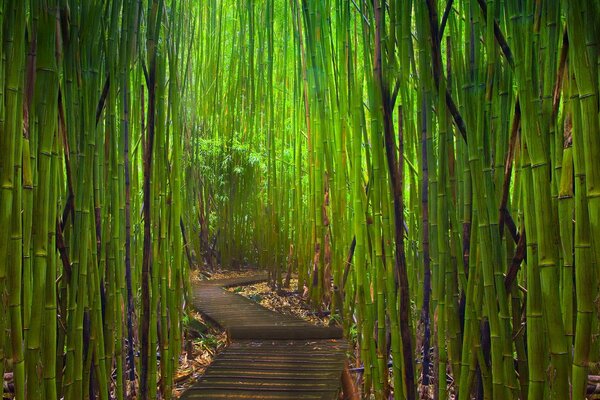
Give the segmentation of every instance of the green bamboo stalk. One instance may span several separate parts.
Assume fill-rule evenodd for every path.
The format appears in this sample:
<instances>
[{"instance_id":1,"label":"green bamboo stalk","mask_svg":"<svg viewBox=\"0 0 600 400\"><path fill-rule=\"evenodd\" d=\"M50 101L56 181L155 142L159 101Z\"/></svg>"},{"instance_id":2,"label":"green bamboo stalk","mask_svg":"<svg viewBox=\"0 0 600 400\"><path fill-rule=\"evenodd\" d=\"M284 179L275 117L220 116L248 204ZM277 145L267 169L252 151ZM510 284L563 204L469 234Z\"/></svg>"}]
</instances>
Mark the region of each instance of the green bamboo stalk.
<instances>
[{"instance_id":1,"label":"green bamboo stalk","mask_svg":"<svg viewBox=\"0 0 600 400\"><path fill-rule=\"evenodd\" d=\"M36 71L35 98L39 140L38 149L38 183L34 195L34 204L33 217L37 222L37 228L34 232L33 239L33 292L44 298L50 250L48 240L50 230L51 202L50 198L53 142L55 138L57 123L57 113L54 104L46 102L46 99L56 99L58 95L58 73L55 55L55 14L54 4L36 4L34 10L39 19L38 44ZM32 303L30 331L27 337L27 349L26 362L28 366L27 397L33 399L42 398L43 383L35 370L35 366L40 358L40 349L42 341L41 329L44 318L44 301ZM43 361L51 362L52 358Z\"/></svg>"}]
</instances>

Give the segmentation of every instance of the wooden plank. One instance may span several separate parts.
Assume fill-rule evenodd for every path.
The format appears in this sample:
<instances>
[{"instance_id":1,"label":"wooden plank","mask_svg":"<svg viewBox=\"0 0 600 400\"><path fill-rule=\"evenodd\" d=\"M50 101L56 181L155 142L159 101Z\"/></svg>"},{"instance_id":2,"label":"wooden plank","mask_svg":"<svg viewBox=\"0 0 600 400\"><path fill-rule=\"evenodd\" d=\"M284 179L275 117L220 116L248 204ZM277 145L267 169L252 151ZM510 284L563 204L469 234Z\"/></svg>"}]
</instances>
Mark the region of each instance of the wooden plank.
<instances>
[{"instance_id":1,"label":"wooden plank","mask_svg":"<svg viewBox=\"0 0 600 400\"><path fill-rule=\"evenodd\" d=\"M304 368L309 368L316 371L321 370L329 371L333 370L340 369L340 362L336 361L314 363L298 361L299 362L276 362L268 360L262 361L258 359L245 361L236 359L234 363L232 360L223 360L217 357L213 362L214 365L230 365L240 369L247 370L254 368L269 368L287 371L292 371Z\"/></svg>"},{"instance_id":2,"label":"wooden plank","mask_svg":"<svg viewBox=\"0 0 600 400\"><path fill-rule=\"evenodd\" d=\"M224 287L245 286L264 282L268 280L268 273L258 273L251 276L245 276L230 278L203 281L202 284L205 284Z\"/></svg>"},{"instance_id":3,"label":"wooden plank","mask_svg":"<svg viewBox=\"0 0 600 400\"><path fill-rule=\"evenodd\" d=\"M261 390L282 390L305 391L337 391L337 386L335 381L317 381L313 380L309 381L305 380L265 378L263 377L256 379L223 377L214 377L209 375L203 377L200 382L203 387L211 388L212 387L228 387L243 388Z\"/></svg>"},{"instance_id":4,"label":"wooden plank","mask_svg":"<svg viewBox=\"0 0 600 400\"><path fill-rule=\"evenodd\" d=\"M317 354L313 353L292 353L288 354L280 353L268 353L268 354L256 352L250 353L235 353L227 352L220 355L220 358L226 360L242 360L263 359L283 361L293 359L293 360L314 361L322 361L331 360L334 355L333 353L328 354L324 353ZM343 355L339 355L339 359L343 359Z\"/></svg>"},{"instance_id":5,"label":"wooden plank","mask_svg":"<svg viewBox=\"0 0 600 400\"><path fill-rule=\"evenodd\" d=\"M329 352L332 351L343 352L347 351L349 347L347 342L344 340L317 340L313 341L307 340L298 341L290 340L253 340L240 340L233 343L228 347L228 351L243 350L250 350L254 349L258 350L269 347L269 351L284 351L286 352L293 348L296 351L309 351L311 352L320 350Z\"/></svg>"},{"instance_id":6,"label":"wooden plank","mask_svg":"<svg viewBox=\"0 0 600 400\"><path fill-rule=\"evenodd\" d=\"M326 400L334 398L330 393L320 393L316 392L310 393L286 392L258 391L250 391L238 389L231 389L225 390L202 388L192 388L179 399L184 400L215 400L219 399L238 400L244 399L263 400Z\"/></svg>"},{"instance_id":7,"label":"wooden plank","mask_svg":"<svg viewBox=\"0 0 600 400\"><path fill-rule=\"evenodd\" d=\"M256 325L252 326L233 326L226 329L231 340L257 339L274 340L299 339L341 339L343 336L343 329L336 327L329 327L307 326L300 329L293 326L281 326Z\"/></svg>"},{"instance_id":8,"label":"wooden plank","mask_svg":"<svg viewBox=\"0 0 600 400\"><path fill-rule=\"evenodd\" d=\"M246 382L242 381L234 382L230 381L224 382L207 382L201 381L195 389L241 390L250 391L273 392L308 393L313 392L318 392L325 393L329 392L334 395L339 392L339 387L327 385L320 385L316 383L300 384L297 381L292 383L288 382L279 384L275 383Z\"/></svg>"},{"instance_id":9,"label":"wooden plank","mask_svg":"<svg viewBox=\"0 0 600 400\"><path fill-rule=\"evenodd\" d=\"M230 378L234 377L246 379L258 379L262 378L283 379L310 380L318 380L337 381L340 377L340 373L337 369L333 371L309 371L309 372L302 370L289 371L281 370L267 370L254 368L251 370L243 370L225 366L226 367L212 369L209 374L211 377Z\"/></svg>"}]
</instances>

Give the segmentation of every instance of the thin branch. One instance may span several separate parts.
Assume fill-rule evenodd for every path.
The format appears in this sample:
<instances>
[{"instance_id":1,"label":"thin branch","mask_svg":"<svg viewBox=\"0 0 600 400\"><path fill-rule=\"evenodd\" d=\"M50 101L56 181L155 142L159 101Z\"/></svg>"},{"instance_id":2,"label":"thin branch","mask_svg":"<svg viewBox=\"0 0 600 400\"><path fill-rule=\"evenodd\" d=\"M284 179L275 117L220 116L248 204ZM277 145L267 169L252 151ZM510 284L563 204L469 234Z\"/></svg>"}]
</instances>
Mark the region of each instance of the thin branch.
<instances>
[{"instance_id":1,"label":"thin branch","mask_svg":"<svg viewBox=\"0 0 600 400\"><path fill-rule=\"evenodd\" d=\"M446 4L446 7L443 14L441 23L440 24L439 32L440 32L438 39L441 42L442 37L446 26L450 11L451 11L453 3L453 0L448 0Z\"/></svg>"},{"instance_id":2,"label":"thin branch","mask_svg":"<svg viewBox=\"0 0 600 400\"><path fill-rule=\"evenodd\" d=\"M496 20L494 20L494 35L505 57L511 68L514 68L514 58L511 50L498 24ZM478 0L478 3L482 11L484 19L485 19L487 23L487 7L486 0Z\"/></svg>"},{"instance_id":3,"label":"thin branch","mask_svg":"<svg viewBox=\"0 0 600 400\"><path fill-rule=\"evenodd\" d=\"M441 51L439 43L439 32L437 23L438 17L436 6L434 0L426 0L428 10L431 33L432 38L431 42L433 65L433 74L436 87L439 93L439 85L440 79L444 79L442 70L441 55ZM467 142L467 138L466 125L454 101L448 88L447 87L445 94L445 99L447 104L448 110L452 116L454 121L464 140Z\"/></svg>"},{"instance_id":4,"label":"thin branch","mask_svg":"<svg viewBox=\"0 0 600 400\"><path fill-rule=\"evenodd\" d=\"M103 110L106 102L106 98L107 98L110 86L110 75L107 75L101 96L98 103L96 111L96 125L98 124Z\"/></svg>"}]
</instances>

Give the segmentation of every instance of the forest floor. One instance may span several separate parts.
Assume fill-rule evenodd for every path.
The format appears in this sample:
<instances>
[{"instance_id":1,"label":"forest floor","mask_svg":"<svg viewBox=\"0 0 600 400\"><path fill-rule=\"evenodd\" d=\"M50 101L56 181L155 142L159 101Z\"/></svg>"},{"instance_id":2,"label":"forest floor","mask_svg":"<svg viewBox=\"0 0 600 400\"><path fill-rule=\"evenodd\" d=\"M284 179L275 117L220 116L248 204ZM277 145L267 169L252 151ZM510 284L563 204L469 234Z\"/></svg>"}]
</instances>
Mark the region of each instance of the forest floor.
<instances>
[{"instance_id":1,"label":"forest floor","mask_svg":"<svg viewBox=\"0 0 600 400\"><path fill-rule=\"evenodd\" d=\"M180 357L180 363L174 378L173 393L173 398L178 398L186 389L194 384L204 372L218 353L226 347L227 341L227 336L225 332L218 327L205 320L202 315L194 311L188 311L187 319L196 321L198 326L206 327L206 331L192 338L190 337L186 338L186 346Z\"/></svg>"},{"instance_id":2,"label":"forest floor","mask_svg":"<svg viewBox=\"0 0 600 400\"><path fill-rule=\"evenodd\" d=\"M266 308L285 315L295 316L315 325L322 326L329 326L330 319L328 314L321 313L314 311L301 292L291 289L275 290L266 282L249 285L229 288L228 290L234 293L241 295L254 301ZM298 284L297 279L292 278L290 282L290 288L295 288Z\"/></svg>"}]
</instances>

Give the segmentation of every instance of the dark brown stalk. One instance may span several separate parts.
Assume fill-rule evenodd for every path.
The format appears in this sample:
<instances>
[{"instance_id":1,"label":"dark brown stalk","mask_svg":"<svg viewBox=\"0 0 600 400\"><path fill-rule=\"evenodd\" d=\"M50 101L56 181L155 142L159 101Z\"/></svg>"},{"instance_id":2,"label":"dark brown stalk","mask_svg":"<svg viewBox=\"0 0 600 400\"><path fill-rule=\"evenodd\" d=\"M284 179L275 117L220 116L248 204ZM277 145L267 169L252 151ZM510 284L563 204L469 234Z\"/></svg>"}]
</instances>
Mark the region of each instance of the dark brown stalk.
<instances>
[{"instance_id":1,"label":"dark brown stalk","mask_svg":"<svg viewBox=\"0 0 600 400\"><path fill-rule=\"evenodd\" d=\"M342 380L343 400L360 400L359 392L350 373L348 365L346 364L343 371L342 376Z\"/></svg>"},{"instance_id":2,"label":"dark brown stalk","mask_svg":"<svg viewBox=\"0 0 600 400\"><path fill-rule=\"evenodd\" d=\"M133 332L134 308L133 293L131 275L131 209L130 205L131 201L130 171L129 126L129 99L127 78L125 78L126 83L123 88L123 125L124 147L124 166L125 200L125 273L127 297L127 356L128 380L132 382L135 380L135 368L134 355ZM130 397L132 393L127 393Z\"/></svg>"},{"instance_id":3,"label":"dark brown stalk","mask_svg":"<svg viewBox=\"0 0 600 400\"><path fill-rule=\"evenodd\" d=\"M180 228L182 235L183 242L186 254L186 258L188 259L188 262L190 269L195 269L195 266L191 255L190 248L183 220L180 216Z\"/></svg>"},{"instance_id":4,"label":"dark brown stalk","mask_svg":"<svg viewBox=\"0 0 600 400\"><path fill-rule=\"evenodd\" d=\"M59 88L58 104L59 126L59 130L63 145L63 149L67 182L68 194L67 199L60 223L61 223L61 230L64 231L69 214L74 214L74 193L72 177L72 170L70 160L70 149L66 127L66 121L62 96L62 92Z\"/></svg>"},{"instance_id":5,"label":"dark brown stalk","mask_svg":"<svg viewBox=\"0 0 600 400\"><path fill-rule=\"evenodd\" d=\"M61 225L61 223L57 218L56 225L56 247L59 252L60 257L63 265L64 271L64 277L68 283L70 281L72 269L71 271L71 265L67 248L65 242L63 232Z\"/></svg>"},{"instance_id":6,"label":"dark brown stalk","mask_svg":"<svg viewBox=\"0 0 600 400\"><path fill-rule=\"evenodd\" d=\"M63 211L60 223L61 224L61 228L64 232L65 229L69 214L73 215L74 211L74 195L69 195L67 196L67 200L64 208Z\"/></svg>"},{"instance_id":7,"label":"dark brown stalk","mask_svg":"<svg viewBox=\"0 0 600 400\"><path fill-rule=\"evenodd\" d=\"M519 99L517 98L515 105L515 111L513 121L512 120L511 133L508 151L506 157L504 178L503 181L502 196L499 208L499 227L500 235L503 236L504 227L505 223L509 230L516 244L519 242L519 236L516 230L516 226L507 208L508 199L510 188L510 184L512 173L512 166L515 153L515 148L520 127L521 117L521 113Z\"/></svg>"},{"instance_id":8,"label":"dark brown stalk","mask_svg":"<svg viewBox=\"0 0 600 400\"><path fill-rule=\"evenodd\" d=\"M354 253L356 246L356 236L353 236L353 237L348 253L346 260L346 264L342 281L342 294L347 281L349 275L350 269L352 265L352 261ZM365 193L368 198L369 194L369 184L368 182L365 188Z\"/></svg>"},{"instance_id":9,"label":"dark brown stalk","mask_svg":"<svg viewBox=\"0 0 600 400\"><path fill-rule=\"evenodd\" d=\"M389 103L384 109L384 128L386 155L391 178L394 197L395 254L396 275L398 280L400 295L400 302L401 306L399 311L405 372L405 384L407 388L407 399L411 400L415 399L414 387L415 388L412 339L409 322L409 306L410 302L404 245L404 234L403 229L404 225L403 208L404 208L402 191L403 183L403 176L398 170L398 162L396 158L393 136L393 122ZM384 94L384 99L388 96ZM402 143L400 147L402 150Z\"/></svg>"},{"instance_id":10,"label":"dark brown stalk","mask_svg":"<svg viewBox=\"0 0 600 400\"><path fill-rule=\"evenodd\" d=\"M438 20L438 15L436 6L434 0L426 0L428 11L431 34L432 62L434 82L439 91L439 85L440 79L444 79L442 68L440 42L440 38L437 20ZM466 126L456 104L453 99L449 88L447 88L445 94L439 93L440 96L445 96L445 100L449 111L452 116L454 121L464 140L467 142Z\"/></svg>"},{"instance_id":11,"label":"dark brown stalk","mask_svg":"<svg viewBox=\"0 0 600 400\"><path fill-rule=\"evenodd\" d=\"M448 0L444 11L440 25L439 31L439 35L438 40L440 40L441 41L447 22L451 9L452 11L453 0Z\"/></svg>"},{"instance_id":12,"label":"dark brown stalk","mask_svg":"<svg viewBox=\"0 0 600 400\"><path fill-rule=\"evenodd\" d=\"M209 251L210 247L208 230L208 226L205 215L206 214L205 207L205 203L202 198L202 189L198 196L198 209L199 211L198 216L200 228L199 234L201 243L201 248L204 249L203 254L206 263L209 267L212 272L215 267L213 263L213 258L211 252Z\"/></svg>"},{"instance_id":13,"label":"dark brown stalk","mask_svg":"<svg viewBox=\"0 0 600 400\"><path fill-rule=\"evenodd\" d=\"M511 68L514 68L514 58L511 50L498 24L496 20L494 20L494 35L500 47L502 52L505 57ZM478 3L482 11L483 16L485 21L487 22L487 7L486 0L478 0Z\"/></svg>"},{"instance_id":14,"label":"dark brown stalk","mask_svg":"<svg viewBox=\"0 0 600 400\"><path fill-rule=\"evenodd\" d=\"M470 245L471 225L471 221L465 221L463 224L463 248L462 246L463 254L463 268L468 279L468 269L470 253Z\"/></svg>"},{"instance_id":15,"label":"dark brown stalk","mask_svg":"<svg viewBox=\"0 0 600 400\"><path fill-rule=\"evenodd\" d=\"M399 317L404 363L404 382L406 389L406 400L414 400L416 396L414 373L412 338L409 320L410 303L404 244L404 235L403 196L402 192L403 184L403 177L402 170L398 168L398 162L394 140L394 129L392 112L393 108L388 88L385 86L382 67L381 40L382 28L385 24L382 20L380 0L375 0L374 6L375 26L375 51L374 70L375 80L379 90L383 107L383 116L386 157L392 185L394 213L395 253L395 265L397 284L399 288L400 298ZM403 157L402 121L400 108L399 129L399 137L400 157Z\"/></svg>"},{"instance_id":16,"label":"dark brown stalk","mask_svg":"<svg viewBox=\"0 0 600 400\"><path fill-rule=\"evenodd\" d=\"M426 106L425 99L422 100L422 139L421 143L422 161L422 197L421 201L422 205L423 241L423 257L424 269L423 292L423 302L421 312L421 321L424 330L423 337L422 383L426 386L430 384L429 370L430 368L430 355L429 351L431 331L430 318L431 277L429 239L429 208L428 199L429 195L428 188L428 175L427 138L427 129Z\"/></svg>"},{"instance_id":17,"label":"dark brown stalk","mask_svg":"<svg viewBox=\"0 0 600 400\"><path fill-rule=\"evenodd\" d=\"M516 225L512 217L506 208L503 212L504 224L505 224L515 243L518 243L519 237L519 233L517 232Z\"/></svg>"},{"instance_id":18,"label":"dark brown stalk","mask_svg":"<svg viewBox=\"0 0 600 400\"><path fill-rule=\"evenodd\" d=\"M351 243L346 260L346 264L342 281L342 286L341 290L343 294L344 290L348 277L356 245L356 236L354 236Z\"/></svg>"},{"instance_id":19,"label":"dark brown stalk","mask_svg":"<svg viewBox=\"0 0 600 400\"><path fill-rule=\"evenodd\" d=\"M140 399L147 400L148 396L148 380L149 348L150 296L149 278L151 261L151 211L150 207L151 197L151 175L155 129L156 100L156 60L154 55L151 63L148 80L148 115L147 120L148 128L147 137L144 150L143 175L144 179L143 184L143 201L144 233L143 250L142 273L142 312L140 336L141 357Z\"/></svg>"},{"instance_id":20,"label":"dark brown stalk","mask_svg":"<svg viewBox=\"0 0 600 400\"><path fill-rule=\"evenodd\" d=\"M512 284L513 284L522 261L525 259L526 253L526 233L524 227L523 227L520 234L515 253L508 271L505 277L504 283L507 292L510 292Z\"/></svg>"},{"instance_id":21,"label":"dark brown stalk","mask_svg":"<svg viewBox=\"0 0 600 400\"><path fill-rule=\"evenodd\" d=\"M96 120L95 118L96 124L96 126L99 122L101 115L106 103L106 99L108 95L110 86L110 77L111 76L107 75L101 96L98 103L96 111Z\"/></svg>"}]
</instances>

